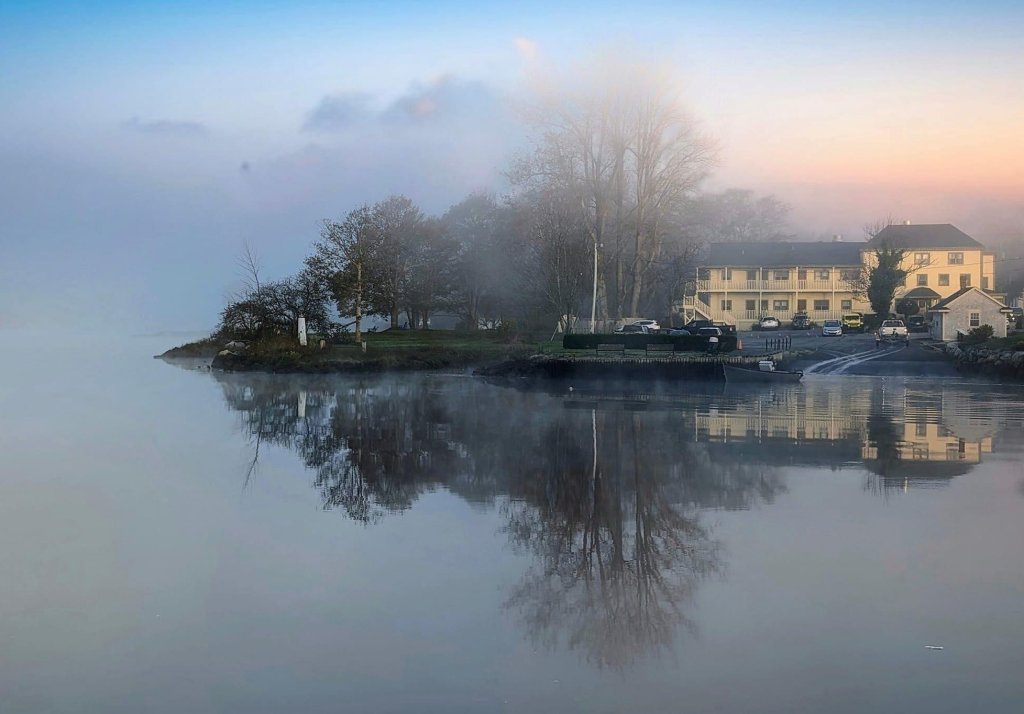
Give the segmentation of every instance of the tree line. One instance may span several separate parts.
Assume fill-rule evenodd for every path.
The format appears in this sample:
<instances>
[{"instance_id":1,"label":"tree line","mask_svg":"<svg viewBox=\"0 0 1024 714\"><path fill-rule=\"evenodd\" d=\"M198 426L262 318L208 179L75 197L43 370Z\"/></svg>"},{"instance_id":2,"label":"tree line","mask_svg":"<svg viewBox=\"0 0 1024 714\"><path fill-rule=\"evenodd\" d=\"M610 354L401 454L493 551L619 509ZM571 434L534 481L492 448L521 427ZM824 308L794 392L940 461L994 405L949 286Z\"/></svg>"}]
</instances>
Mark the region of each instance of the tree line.
<instances>
[{"instance_id":1,"label":"tree line","mask_svg":"<svg viewBox=\"0 0 1024 714\"><path fill-rule=\"evenodd\" d=\"M529 149L516 158L506 172L510 190L503 196L477 192L437 216L428 216L406 196L389 196L374 204L357 207L338 220L325 220L301 271L285 280L263 283L251 254L243 261L248 279L244 290L221 312L221 332L254 337L291 328L299 314L317 331L355 330L358 340L368 315L386 317L393 327L427 328L432 314L454 314L467 329L513 323L526 328L571 328L577 316L604 319L670 315L708 240L775 240L785 237L787 206L773 197L740 190L711 193L700 190L715 164L717 146L684 109L675 79L645 66L611 69L597 82L577 80L539 94L529 121L535 134Z\"/></svg>"}]
</instances>

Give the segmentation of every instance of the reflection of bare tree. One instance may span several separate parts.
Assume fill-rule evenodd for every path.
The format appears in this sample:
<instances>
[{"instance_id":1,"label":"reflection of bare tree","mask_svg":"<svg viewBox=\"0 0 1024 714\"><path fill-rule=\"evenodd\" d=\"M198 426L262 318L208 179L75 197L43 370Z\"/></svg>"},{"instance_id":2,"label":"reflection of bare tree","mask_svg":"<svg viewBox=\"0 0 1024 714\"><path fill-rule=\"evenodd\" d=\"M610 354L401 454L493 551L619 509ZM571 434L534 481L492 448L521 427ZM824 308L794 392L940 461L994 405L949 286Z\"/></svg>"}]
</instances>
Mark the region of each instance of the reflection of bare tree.
<instances>
[{"instance_id":1,"label":"reflection of bare tree","mask_svg":"<svg viewBox=\"0 0 1024 714\"><path fill-rule=\"evenodd\" d=\"M642 655L669 649L679 625L689 625L682 609L701 578L719 569L718 548L695 517L687 516L679 502L682 493L667 483L644 439L645 414L616 412L594 416L594 456L579 448L580 440L566 438L564 423L549 432L548 442L565 445L558 460L534 471L523 485L525 500L513 500L508 508L508 536L515 545L536 555L536 561L506 600L506 607L516 612L530 638L537 646L578 648L588 660L599 666L624 667ZM603 422L599 439L596 421Z\"/></svg>"}]
</instances>

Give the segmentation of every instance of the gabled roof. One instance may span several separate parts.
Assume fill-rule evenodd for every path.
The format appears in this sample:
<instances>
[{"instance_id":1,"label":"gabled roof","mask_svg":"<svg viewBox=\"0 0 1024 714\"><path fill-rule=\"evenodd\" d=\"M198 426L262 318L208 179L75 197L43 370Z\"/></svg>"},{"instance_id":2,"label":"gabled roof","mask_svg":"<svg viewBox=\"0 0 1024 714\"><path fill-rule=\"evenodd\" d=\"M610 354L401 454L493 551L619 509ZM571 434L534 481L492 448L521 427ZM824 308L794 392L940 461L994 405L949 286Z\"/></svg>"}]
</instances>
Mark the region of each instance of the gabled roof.
<instances>
[{"instance_id":1,"label":"gabled roof","mask_svg":"<svg viewBox=\"0 0 1024 714\"><path fill-rule=\"evenodd\" d=\"M915 299L935 299L941 297L940 294L927 287L917 287L900 296L902 300L904 298Z\"/></svg>"},{"instance_id":2,"label":"gabled roof","mask_svg":"<svg viewBox=\"0 0 1024 714\"><path fill-rule=\"evenodd\" d=\"M912 249L921 249L932 248L937 249L958 248L983 249L984 246L951 224L923 224L919 225L888 225L866 243L868 248L873 249L886 245L891 248Z\"/></svg>"},{"instance_id":3,"label":"gabled roof","mask_svg":"<svg viewBox=\"0 0 1024 714\"><path fill-rule=\"evenodd\" d=\"M713 243L709 245L708 257L704 264L708 266L741 267L804 267L861 266L860 250L867 245L863 242L745 242Z\"/></svg>"},{"instance_id":4,"label":"gabled roof","mask_svg":"<svg viewBox=\"0 0 1024 714\"><path fill-rule=\"evenodd\" d=\"M971 291L976 291L980 294L1000 307L1002 311L1007 312L1011 311L1006 306L984 291L974 286L970 286L961 289L929 308L929 312L948 312L952 304Z\"/></svg>"}]
</instances>

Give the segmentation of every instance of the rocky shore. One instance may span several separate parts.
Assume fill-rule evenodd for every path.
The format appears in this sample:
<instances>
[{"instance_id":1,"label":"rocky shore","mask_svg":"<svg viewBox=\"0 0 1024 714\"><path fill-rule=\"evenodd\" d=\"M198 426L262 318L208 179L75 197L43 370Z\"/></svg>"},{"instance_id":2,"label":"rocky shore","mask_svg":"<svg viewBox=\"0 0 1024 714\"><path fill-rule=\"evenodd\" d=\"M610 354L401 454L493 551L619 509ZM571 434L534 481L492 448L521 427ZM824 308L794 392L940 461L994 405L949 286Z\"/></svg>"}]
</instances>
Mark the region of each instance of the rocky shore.
<instances>
[{"instance_id":1,"label":"rocky shore","mask_svg":"<svg viewBox=\"0 0 1024 714\"><path fill-rule=\"evenodd\" d=\"M952 358L958 370L990 374L1005 378L1024 380L1024 351L1007 349L989 348L982 345L974 346L963 346L957 343L949 343L944 347L946 355Z\"/></svg>"}]
</instances>

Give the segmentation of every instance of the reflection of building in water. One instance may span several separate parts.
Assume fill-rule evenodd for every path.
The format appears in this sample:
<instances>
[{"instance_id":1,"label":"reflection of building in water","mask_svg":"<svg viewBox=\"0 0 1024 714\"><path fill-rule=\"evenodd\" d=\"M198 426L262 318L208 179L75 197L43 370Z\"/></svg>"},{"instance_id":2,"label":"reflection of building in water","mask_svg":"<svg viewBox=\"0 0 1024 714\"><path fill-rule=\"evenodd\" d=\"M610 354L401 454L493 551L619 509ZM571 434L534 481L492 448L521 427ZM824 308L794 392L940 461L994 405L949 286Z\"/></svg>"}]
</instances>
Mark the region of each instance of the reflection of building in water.
<instances>
[{"instance_id":1,"label":"reflection of building in water","mask_svg":"<svg viewBox=\"0 0 1024 714\"><path fill-rule=\"evenodd\" d=\"M1002 410L993 409L992 402L986 399L984 409L971 392L961 389L899 385L894 388L875 390L867 437L862 446L862 459L871 472L881 477L883 488L942 484L956 476L968 473L973 466L982 462L984 455L992 453L995 434L999 428L998 418Z\"/></svg>"},{"instance_id":2,"label":"reflection of building in water","mask_svg":"<svg viewBox=\"0 0 1024 714\"><path fill-rule=\"evenodd\" d=\"M806 385L802 388L779 391L754 391L737 395L739 399L700 405L694 411L694 439L699 442L727 445L730 451L756 453L758 459L767 463L834 464L857 460L858 448L864 428L863 419L849 409L850 394L821 385Z\"/></svg>"}]
</instances>

